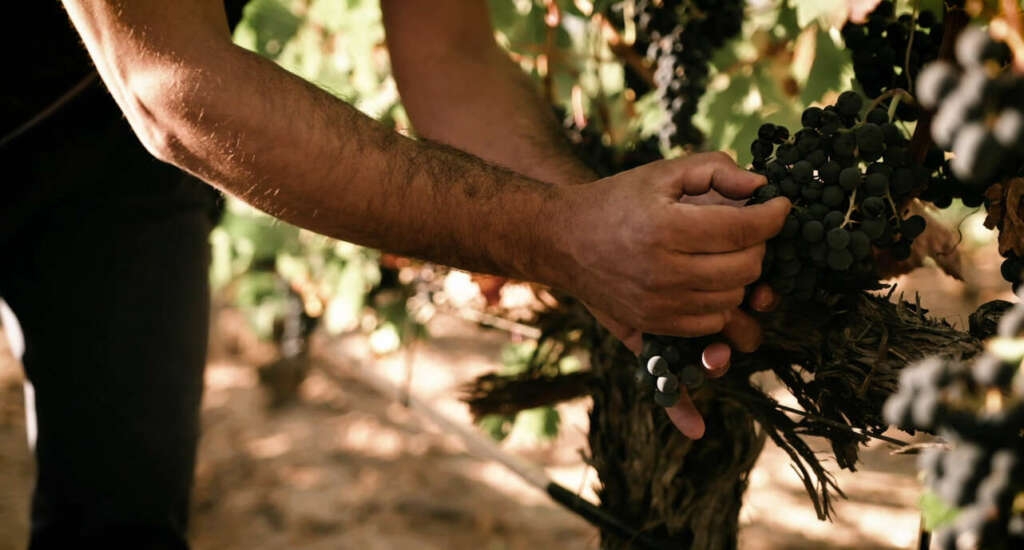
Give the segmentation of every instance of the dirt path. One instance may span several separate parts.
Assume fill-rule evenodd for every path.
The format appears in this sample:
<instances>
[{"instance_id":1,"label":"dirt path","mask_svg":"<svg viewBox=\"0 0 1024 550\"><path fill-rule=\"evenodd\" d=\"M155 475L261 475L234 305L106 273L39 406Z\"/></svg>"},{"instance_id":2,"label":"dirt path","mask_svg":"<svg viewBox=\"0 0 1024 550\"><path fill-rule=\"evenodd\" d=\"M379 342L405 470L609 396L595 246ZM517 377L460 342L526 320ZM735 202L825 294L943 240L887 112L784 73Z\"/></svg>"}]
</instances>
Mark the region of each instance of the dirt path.
<instances>
[{"instance_id":1,"label":"dirt path","mask_svg":"<svg viewBox=\"0 0 1024 550\"><path fill-rule=\"evenodd\" d=\"M254 365L268 355L237 329L238 318L229 312L218 317L222 335L214 339L204 401L204 431L197 473L192 534L195 549L455 549L597 549L596 530L559 507L496 464L472 457L460 443L349 375L341 387L314 372L301 387L301 402L283 409L269 411ZM910 548L916 539L918 516L915 505L919 490L911 457L892 457L886 444L869 447L858 472L836 474L849 499L837 503L838 518L832 523L819 523L785 455L769 443L753 474L742 516L742 550ZM411 390L454 419L468 423L469 418L455 391L459 384L495 367L505 336L445 317L430 326L434 337L417 351ZM24 548L33 466L25 444L20 369L0 345L0 550ZM587 401L561 405L563 432L555 442L536 442L524 433L514 433L503 446L545 467L556 480L593 498L594 477L578 456L585 444ZM904 283L921 291L924 305L934 304L955 319L1003 291L991 283L962 285L925 271ZM404 355L376 359L374 367L394 380L404 379ZM996 260L984 256L971 267L987 282L998 267Z\"/></svg>"}]
</instances>

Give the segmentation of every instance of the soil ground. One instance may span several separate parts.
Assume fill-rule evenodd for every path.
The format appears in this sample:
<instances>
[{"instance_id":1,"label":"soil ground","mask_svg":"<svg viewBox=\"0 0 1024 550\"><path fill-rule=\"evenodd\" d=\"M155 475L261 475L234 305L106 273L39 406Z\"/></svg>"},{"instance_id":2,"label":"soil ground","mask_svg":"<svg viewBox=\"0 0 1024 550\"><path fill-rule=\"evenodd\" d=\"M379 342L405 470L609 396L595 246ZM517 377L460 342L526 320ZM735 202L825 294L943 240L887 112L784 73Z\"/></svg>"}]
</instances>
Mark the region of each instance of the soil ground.
<instances>
[{"instance_id":1,"label":"soil ground","mask_svg":"<svg viewBox=\"0 0 1024 550\"><path fill-rule=\"evenodd\" d=\"M554 504L499 465L473 456L459 441L364 383L352 366L329 364L343 384L314 370L300 388L298 403L271 410L255 368L273 354L247 334L236 311L217 312L204 401L204 428L195 487L192 539L195 549L354 549L596 549L599 542L594 528ZM912 457L891 455L887 443L870 446L857 473L837 472L837 479L849 498L836 503L837 518L831 523L819 522L786 457L769 443L754 471L742 515L741 550L910 548L915 543L919 518L915 505L919 490ZM468 424L467 408L458 401L458 385L496 367L505 336L446 316L431 322L432 339L419 346L412 360L411 391L451 418ZM0 342L0 550L25 548L28 502L34 471L26 446L20 368ZM527 432L514 432L502 447L543 467L554 479L594 500L595 477L579 457L586 444L588 402L582 400L559 406L564 429L555 441L538 441ZM985 300L1009 296L998 280L998 259L989 247L969 256L971 279L964 285L927 268L900 282L904 289L920 291L922 305L960 325L966 324L966 315ZM374 360L378 372L398 382L406 377L407 355L399 354ZM365 342L355 339L344 345L365 354Z\"/></svg>"}]
</instances>

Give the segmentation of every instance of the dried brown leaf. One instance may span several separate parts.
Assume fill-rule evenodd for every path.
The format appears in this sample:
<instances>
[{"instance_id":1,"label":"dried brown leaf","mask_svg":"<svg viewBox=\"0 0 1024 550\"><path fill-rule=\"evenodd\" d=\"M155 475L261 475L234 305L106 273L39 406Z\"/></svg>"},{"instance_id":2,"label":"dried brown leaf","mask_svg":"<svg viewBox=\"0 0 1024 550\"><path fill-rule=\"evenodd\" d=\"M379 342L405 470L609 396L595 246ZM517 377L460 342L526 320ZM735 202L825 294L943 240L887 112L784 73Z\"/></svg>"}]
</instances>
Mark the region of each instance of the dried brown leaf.
<instances>
[{"instance_id":1,"label":"dried brown leaf","mask_svg":"<svg viewBox=\"0 0 1024 550\"><path fill-rule=\"evenodd\" d=\"M918 214L924 217L927 223L925 230L920 236L915 239L911 248L911 255L908 259L901 261L894 261L888 251L880 251L877 257L881 278L889 278L908 273L923 265L926 258L932 258L937 265L942 271L958 280L963 280L962 273L962 262L958 247L961 239L959 232L945 226L928 214L920 203L915 201L910 207L910 215Z\"/></svg>"},{"instance_id":2,"label":"dried brown leaf","mask_svg":"<svg viewBox=\"0 0 1024 550\"><path fill-rule=\"evenodd\" d=\"M1000 254L1006 256L1011 249L1017 256L1024 256L1024 216L1022 216L1022 207L1024 207L1024 178L1015 178L1006 182L1003 186L1002 201L1000 205L1001 213L1001 220L998 226L999 232L998 241Z\"/></svg>"},{"instance_id":3,"label":"dried brown leaf","mask_svg":"<svg viewBox=\"0 0 1024 550\"><path fill-rule=\"evenodd\" d=\"M996 229L1002 225L1004 213L1003 194L1003 184L999 183L990 186L986 191L985 195L988 204L987 211L987 216L983 226L991 230Z\"/></svg>"}]
</instances>

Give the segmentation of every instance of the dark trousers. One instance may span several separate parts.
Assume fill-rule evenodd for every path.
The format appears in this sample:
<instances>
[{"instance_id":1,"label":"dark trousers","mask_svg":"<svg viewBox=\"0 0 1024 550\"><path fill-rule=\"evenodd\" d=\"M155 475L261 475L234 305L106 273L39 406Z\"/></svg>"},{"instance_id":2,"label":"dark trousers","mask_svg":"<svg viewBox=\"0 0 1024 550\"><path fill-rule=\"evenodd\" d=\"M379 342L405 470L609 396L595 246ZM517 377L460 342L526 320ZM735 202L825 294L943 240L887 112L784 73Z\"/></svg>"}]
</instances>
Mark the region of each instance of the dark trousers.
<instances>
[{"instance_id":1,"label":"dark trousers","mask_svg":"<svg viewBox=\"0 0 1024 550\"><path fill-rule=\"evenodd\" d=\"M27 377L34 387L38 435L35 451L38 475L32 499L30 550L73 547L187 549L185 536L197 441L208 328L208 237L217 200L209 188L148 156L121 119L67 131L67 125L39 132L0 154L0 167L17 178L0 184L0 293L20 321L26 344L23 360Z\"/></svg>"}]
</instances>

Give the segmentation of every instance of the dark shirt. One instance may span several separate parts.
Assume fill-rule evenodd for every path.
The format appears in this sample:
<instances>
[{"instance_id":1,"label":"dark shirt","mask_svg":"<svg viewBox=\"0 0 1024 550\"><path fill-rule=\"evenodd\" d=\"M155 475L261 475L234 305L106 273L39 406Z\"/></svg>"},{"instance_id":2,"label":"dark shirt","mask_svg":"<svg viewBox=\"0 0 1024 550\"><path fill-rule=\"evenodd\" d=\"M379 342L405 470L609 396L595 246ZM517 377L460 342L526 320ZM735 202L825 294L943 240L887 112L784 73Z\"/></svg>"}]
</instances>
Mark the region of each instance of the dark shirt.
<instances>
[{"instance_id":1,"label":"dark shirt","mask_svg":"<svg viewBox=\"0 0 1024 550\"><path fill-rule=\"evenodd\" d=\"M94 70L93 63L59 0L31 0L13 2L4 8L7 19L29 31L14 40L18 48L5 56L7 63L5 71L8 76L6 84L0 90L0 136L5 135L48 106ZM246 0L226 0L225 6L232 29L239 22ZM80 108L87 102L70 102L68 109ZM104 115L111 115L112 101L106 101ZM92 103L89 107L96 108L99 104Z\"/></svg>"},{"instance_id":2,"label":"dark shirt","mask_svg":"<svg viewBox=\"0 0 1024 550\"><path fill-rule=\"evenodd\" d=\"M183 187L181 172L172 166L158 161L149 154L135 136L116 103L97 78L94 83L65 104L52 116L0 149L0 247L28 223L59 207L71 205L94 205L114 201L129 201L157 189L161 191ZM29 32L16 39L18 50L7 57L6 82L0 89L0 138L7 135L46 108L94 71L94 65L59 0L18 0L5 7L5 16ZM225 0L225 6L232 29L240 21L246 0Z\"/></svg>"}]
</instances>

